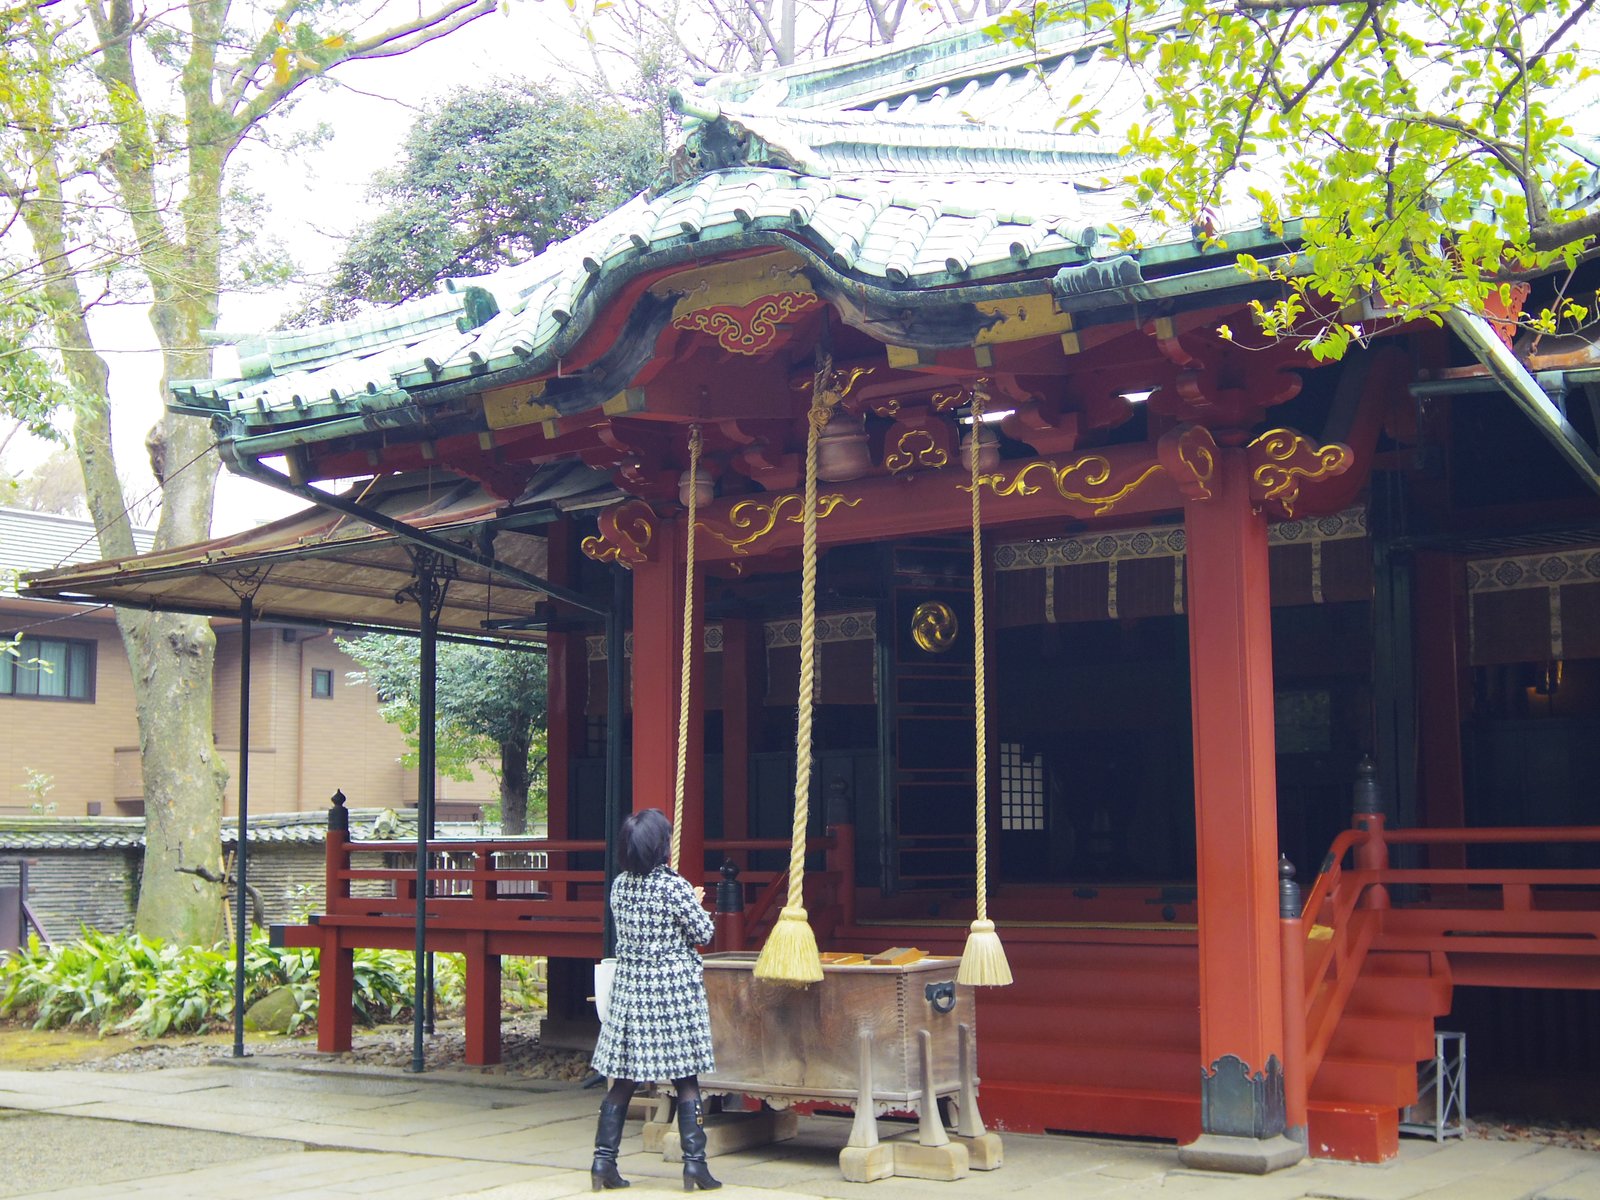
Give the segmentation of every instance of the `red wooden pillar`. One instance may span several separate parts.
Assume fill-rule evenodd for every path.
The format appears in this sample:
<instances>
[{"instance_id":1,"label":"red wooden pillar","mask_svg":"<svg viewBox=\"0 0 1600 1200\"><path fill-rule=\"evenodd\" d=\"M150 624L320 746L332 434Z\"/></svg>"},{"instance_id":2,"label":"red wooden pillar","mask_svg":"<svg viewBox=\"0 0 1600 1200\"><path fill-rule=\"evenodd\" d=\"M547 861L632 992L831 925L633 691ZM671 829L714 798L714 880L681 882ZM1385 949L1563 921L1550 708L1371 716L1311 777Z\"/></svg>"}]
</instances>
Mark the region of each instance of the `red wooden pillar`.
<instances>
[{"instance_id":1,"label":"red wooden pillar","mask_svg":"<svg viewBox=\"0 0 1600 1200\"><path fill-rule=\"evenodd\" d=\"M548 836L553 840L568 839L570 827L572 760L582 755L585 744L585 703L587 696L588 666L584 633L552 630L547 641L547 744ZM563 518L552 525L548 537L547 573L552 583L570 587L576 583L574 535L570 518Z\"/></svg>"},{"instance_id":2,"label":"red wooden pillar","mask_svg":"<svg viewBox=\"0 0 1600 1200\"><path fill-rule=\"evenodd\" d=\"M318 1052L343 1053L351 1050L353 1031L353 948L345 943L345 934L337 928L328 928L323 931L319 957L320 969L318 984Z\"/></svg>"},{"instance_id":3,"label":"red wooden pillar","mask_svg":"<svg viewBox=\"0 0 1600 1200\"><path fill-rule=\"evenodd\" d=\"M489 951L487 933L481 929L465 934L465 993L463 1002L465 1033L464 1059L469 1066L497 1065L501 1060L501 957Z\"/></svg>"},{"instance_id":4,"label":"red wooden pillar","mask_svg":"<svg viewBox=\"0 0 1600 1200\"><path fill-rule=\"evenodd\" d=\"M1283 984L1280 946L1271 619L1266 520L1252 505L1245 452L1240 448L1220 447L1209 498L1186 500L1188 606L1197 829L1201 1042L1202 1136L1181 1151L1187 1165L1262 1174L1301 1160L1305 1147L1285 1136Z\"/></svg>"},{"instance_id":5,"label":"red wooden pillar","mask_svg":"<svg viewBox=\"0 0 1600 1200\"><path fill-rule=\"evenodd\" d=\"M585 707L588 679L587 642L584 633L552 630L547 639L547 755L548 837L556 842L571 837L572 761L582 755L585 745ZM551 527L548 539L547 569L551 582L570 587L576 583L575 539L570 518L562 518ZM551 887L554 900L572 900L574 885L564 882ZM551 869L564 871L569 865L567 854L552 855Z\"/></svg>"},{"instance_id":6,"label":"red wooden pillar","mask_svg":"<svg viewBox=\"0 0 1600 1200\"><path fill-rule=\"evenodd\" d=\"M654 807L683 822L680 873L697 885L705 883L704 838L703 576L696 572L695 626L691 635L691 703L687 737L689 749L684 813L674 813L683 611L683 529L681 521L660 523L651 559L634 564L632 681L633 721L632 797L634 811Z\"/></svg>"},{"instance_id":7,"label":"red wooden pillar","mask_svg":"<svg viewBox=\"0 0 1600 1200\"><path fill-rule=\"evenodd\" d=\"M722 682L723 718L723 837L734 840L749 838L749 789L751 748L756 734L756 722L763 699L762 658L765 652L762 621L745 618L728 618L723 621ZM742 867L746 864L744 855L735 857Z\"/></svg>"},{"instance_id":8,"label":"red wooden pillar","mask_svg":"<svg viewBox=\"0 0 1600 1200\"><path fill-rule=\"evenodd\" d=\"M1420 773L1421 826L1456 828L1465 826L1461 723L1470 706L1470 669L1465 635L1468 599L1462 562L1453 555L1422 552L1416 560L1416 612L1426 615L1414 631L1417 660L1417 700ZM1465 847L1457 845L1428 848L1430 867L1465 868Z\"/></svg>"}]
</instances>

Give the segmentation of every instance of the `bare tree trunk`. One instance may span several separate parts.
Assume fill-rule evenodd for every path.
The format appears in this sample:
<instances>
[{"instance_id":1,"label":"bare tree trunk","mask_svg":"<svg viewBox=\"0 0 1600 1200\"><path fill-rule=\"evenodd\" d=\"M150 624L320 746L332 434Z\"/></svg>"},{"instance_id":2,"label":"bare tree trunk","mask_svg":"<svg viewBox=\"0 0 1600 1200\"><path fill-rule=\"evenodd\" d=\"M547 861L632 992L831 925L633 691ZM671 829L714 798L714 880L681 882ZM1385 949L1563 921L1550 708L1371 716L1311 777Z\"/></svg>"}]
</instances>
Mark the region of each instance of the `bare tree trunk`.
<instances>
[{"instance_id":1,"label":"bare tree trunk","mask_svg":"<svg viewBox=\"0 0 1600 1200\"><path fill-rule=\"evenodd\" d=\"M134 927L141 933L189 943L210 943L223 933L218 886L176 868L201 866L217 878L221 875L220 821L226 770L216 756L212 733L212 672L215 638L206 619L119 609L117 621L132 673L140 740L146 820L146 852ZM61 265L45 281L65 371L73 389L73 440L102 557L131 557L135 548L112 447L108 368L93 343L77 278L71 272L61 204L30 205L23 211L41 260ZM204 421L167 414L152 441L162 452L151 457L165 494L157 546L172 546L208 536L217 460ZM167 376L179 369L209 370L209 355L184 357L185 348L200 348L198 331L209 310L204 298L157 302L152 313L166 353ZM40 174L41 193L48 199L59 197L59 178L47 160Z\"/></svg>"},{"instance_id":2,"label":"bare tree trunk","mask_svg":"<svg viewBox=\"0 0 1600 1200\"><path fill-rule=\"evenodd\" d=\"M533 727L529 723L520 733L501 744L501 820L502 832L509 835L521 835L527 831L527 809L531 775L529 759Z\"/></svg>"}]
</instances>

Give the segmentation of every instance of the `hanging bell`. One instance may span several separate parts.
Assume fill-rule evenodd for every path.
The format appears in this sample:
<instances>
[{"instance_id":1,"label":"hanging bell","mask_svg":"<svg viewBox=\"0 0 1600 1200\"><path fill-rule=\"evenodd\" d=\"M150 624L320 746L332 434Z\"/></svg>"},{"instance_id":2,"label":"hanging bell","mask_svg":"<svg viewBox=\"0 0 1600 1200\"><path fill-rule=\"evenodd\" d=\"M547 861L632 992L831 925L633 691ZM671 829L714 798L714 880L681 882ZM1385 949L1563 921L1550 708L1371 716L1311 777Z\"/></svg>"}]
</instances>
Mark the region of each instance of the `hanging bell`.
<instances>
[{"instance_id":1,"label":"hanging bell","mask_svg":"<svg viewBox=\"0 0 1600 1200\"><path fill-rule=\"evenodd\" d=\"M961 462L970 472L973 441L976 437L978 448L978 470L983 473L992 472L998 469L1000 461L1000 441L998 433L991 427L981 422L975 422L967 431L963 439L961 455Z\"/></svg>"},{"instance_id":2,"label":"hanging bell","mask_svg":"<svg viewBox=\"0 0 1600 1200\"><path fill-rule=\"evenodd\" d=\"M715 497L716 491L715 481L707 468L702 464L697 473L697 477L692 480L688 469L681 473L678 483L678 494L680 502L685 508L689 506L692 488L695 501L698 508L703 508L711 503Z\"/></svg>"},{"instance_id":3,"label":"hanging bell","mask_svg":"<svg viewBox=\"0 0 1600 1200\"><path fill-rule=\"evenodd\" d=\"M830 482L841 482L859 478L871 472L872 463L864 419L845 412L836 411L818 437L818 479Z\"/></svg>"}]
</instances>

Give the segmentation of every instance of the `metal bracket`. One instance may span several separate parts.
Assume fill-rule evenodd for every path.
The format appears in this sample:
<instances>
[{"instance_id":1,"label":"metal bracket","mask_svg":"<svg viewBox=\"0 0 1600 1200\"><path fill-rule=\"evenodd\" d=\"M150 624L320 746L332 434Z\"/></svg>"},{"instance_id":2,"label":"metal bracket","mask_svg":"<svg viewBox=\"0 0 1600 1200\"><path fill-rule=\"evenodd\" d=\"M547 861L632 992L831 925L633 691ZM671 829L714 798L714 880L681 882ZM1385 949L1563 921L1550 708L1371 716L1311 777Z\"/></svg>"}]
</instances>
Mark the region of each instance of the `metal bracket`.
<instances>
[{"instance_id":1,"label":"metal bracket","mask_svg":"<svg viewBox=\"0 0 1600 1200\"><path fill-rule=\"evenodd\" d=\"M956 987L954 981L946 981L925 985L925 997L936 1013L947 1013L952 1011L956 1004Z\"/></svg>"}]
</instances>

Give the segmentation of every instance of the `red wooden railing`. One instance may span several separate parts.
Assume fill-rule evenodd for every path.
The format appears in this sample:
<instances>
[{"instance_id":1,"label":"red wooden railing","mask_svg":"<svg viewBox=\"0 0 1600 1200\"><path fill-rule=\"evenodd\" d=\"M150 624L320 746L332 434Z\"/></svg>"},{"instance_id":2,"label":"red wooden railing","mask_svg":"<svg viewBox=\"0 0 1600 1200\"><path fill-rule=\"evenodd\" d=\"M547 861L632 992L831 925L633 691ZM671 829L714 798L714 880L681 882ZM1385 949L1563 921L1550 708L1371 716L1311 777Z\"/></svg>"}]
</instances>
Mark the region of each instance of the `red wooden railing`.
<instances>
[{"instance_id":1,"label":"red wooden railing","mask_svg":"<svg viewBox=\"0 0 1600 1200\"><path fill-rule=\"evenodd\" d=\"M1386 829L1381 816L1366 815L1336 839L1297 919L1285 914L1285 972L1304 970L1301 986L1286 982L1286 996L1299 996L1301 1011L1288 1013L1290 1029L1302 1016L1304 1032L1300 1061L1287 1069L1310 1090L1368 954L1375 949L1463 956L1478 954L1600 958L1600 869L1394 868L1387 864L1389 846L1406 845L1459 848L1471 845L1600 844L1600 827ZM1419 894L1397 905L1392 888L1414 888ZM1290 1057L1299 1049L1291 1038Z\"/></svg>"},{"instance_id":2,"label":"red wooden railing","mask_svg":"<svg viewBox=\"0 0 1600 1200\"><path fill-rule=\"evenodd\" d=\"M505 839L435 839L425 845L429 860L426 922L490 930L512 927L523 930L558 921L599 922L603 917L605 872L568 868L571 854L604 852L602 840ZM330 828L327 844L325 918L415 918L417 843L409 841L355 841ZM841 826L807 842L807 852L827 854L827 869L809 876L808 900L847 922L853 918L853 890L845 884L850 879L853 842L851 827ZM787 890L788 871L743 870L739 881L746 889L759 888L754 906L746 913L746 928L754 930L775 913L773 902ZM789 851L788 839L715 839L705 842L706 851L723 857ZM356 865L356 856L393 855L393 866ZM699 882L714 890L717 874L708 870Z\"/></svg>"}]
</instances>

